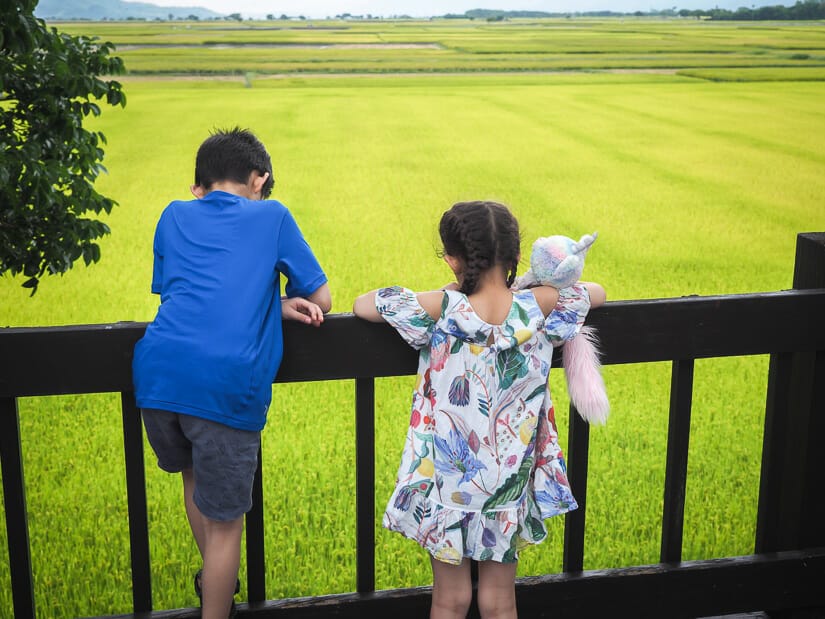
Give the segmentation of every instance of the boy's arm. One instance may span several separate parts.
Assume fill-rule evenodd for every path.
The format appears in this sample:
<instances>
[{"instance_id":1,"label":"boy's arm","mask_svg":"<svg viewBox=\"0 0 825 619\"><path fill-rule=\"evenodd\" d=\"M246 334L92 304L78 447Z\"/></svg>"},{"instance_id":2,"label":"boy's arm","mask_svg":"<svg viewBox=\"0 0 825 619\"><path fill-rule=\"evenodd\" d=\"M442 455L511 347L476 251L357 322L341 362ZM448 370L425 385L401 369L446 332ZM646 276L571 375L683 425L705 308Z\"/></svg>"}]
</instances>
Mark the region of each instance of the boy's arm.
<instances>
[{"instance_id":1,"label":"boy's arm","mask_svg":"<svg viewBox=\"0 0 825 619\"><path fill-rule=\"evenodd\" d=\"M294 320L318 327L324 320L324 313L319 305L301 297L295 297L291 298L284 298L281 300L282 306L282 320Z\"/></svg>"},{"instance_id":2,"label":"boy's arm","mask_svg":"<svg viewBox=\"0 0 825 619\"><path fill-rule=\"evenodd\" d=\"M328 282L327 281L306 298L311 302L317 305L323 313L329 313L331 309L331 294Z\"/></svg>"}]
</instances>

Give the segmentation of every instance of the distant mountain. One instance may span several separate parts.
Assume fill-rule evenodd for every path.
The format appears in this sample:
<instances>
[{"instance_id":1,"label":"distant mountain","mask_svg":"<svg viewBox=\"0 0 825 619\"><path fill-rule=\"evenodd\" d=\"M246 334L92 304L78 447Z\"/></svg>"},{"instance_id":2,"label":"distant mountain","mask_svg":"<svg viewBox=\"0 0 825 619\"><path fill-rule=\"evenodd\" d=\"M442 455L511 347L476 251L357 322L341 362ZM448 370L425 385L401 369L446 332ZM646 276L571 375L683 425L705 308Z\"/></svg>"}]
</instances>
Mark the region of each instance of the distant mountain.
<instances>
[{"instance_id":1,"label":"distant mountain","mask_svg":"<svg viewBox=\"0 0 825 619\"><path fill-rule=\"evenodd\" d=\"M157 19L169 19L170 14L175 19L193 16L199 19L209 19L224 16L221 14L204 8L188 7L171 7L159 6L148 3L119 0L40 0L35 9L34 13L36 17L49 20L61 20L84 19L99 20L106 19L111 20L142 19L152 20Z\"/></svg>"}]
</instances>

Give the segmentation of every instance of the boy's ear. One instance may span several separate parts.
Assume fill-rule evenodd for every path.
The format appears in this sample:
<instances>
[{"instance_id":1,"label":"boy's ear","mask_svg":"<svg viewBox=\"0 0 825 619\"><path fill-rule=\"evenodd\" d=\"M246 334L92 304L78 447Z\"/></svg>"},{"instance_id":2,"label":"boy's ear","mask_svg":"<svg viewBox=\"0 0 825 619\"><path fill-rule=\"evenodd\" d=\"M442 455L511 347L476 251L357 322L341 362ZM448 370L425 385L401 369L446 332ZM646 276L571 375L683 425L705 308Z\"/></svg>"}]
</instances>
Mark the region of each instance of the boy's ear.
<instances>
[{"instance_id":1,"label":"boy's ear","mask_svg":"<svg viewBox=\"0 0 825 619\"><path fill-rule=\"evenodd\" d=\"M252 191L254 195L261 195L262 193L263 187L270 175L270 173L266 172L262 175L252 172Z\"/></svg>"},{"instance_id":2,"label":"boy's ear","mask_svg":"<svg viewBox=\"0 0 825 619\"><path fill-rule=\"evenodd\" d=\"M201 186L197 184L190 185L190 191L192 195L199 199L204 197L207 193L205 189Z\"/></svg>"}]
</instances>

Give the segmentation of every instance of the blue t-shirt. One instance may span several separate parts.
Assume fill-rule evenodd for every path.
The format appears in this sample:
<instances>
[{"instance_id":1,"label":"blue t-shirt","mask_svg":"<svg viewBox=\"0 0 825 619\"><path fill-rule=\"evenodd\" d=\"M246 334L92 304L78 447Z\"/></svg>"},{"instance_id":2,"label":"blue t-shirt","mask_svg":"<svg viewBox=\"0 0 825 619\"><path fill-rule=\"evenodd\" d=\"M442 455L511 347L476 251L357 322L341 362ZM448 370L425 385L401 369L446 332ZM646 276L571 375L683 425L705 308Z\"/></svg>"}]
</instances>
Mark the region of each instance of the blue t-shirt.
<instances>
[{"instance_id":1,"label":"blue t-shirt","mask_svg":"<svg viewBox=\"0 0 825 619\"><path fill-rule=\"evenodd\" d=\"M280 292L280 275L287 277L286 296L309 296L328 280L286 206L274 200L255 201L221 191L212 191L200 200L171 202L161 215L155 232L152 292L160 294L159 311L134 349L133 378L138 407L167 410L208 419L239 429L257 431L263 429L271 397L271 386L283 356Z\"/></svg>"}]
</instances>

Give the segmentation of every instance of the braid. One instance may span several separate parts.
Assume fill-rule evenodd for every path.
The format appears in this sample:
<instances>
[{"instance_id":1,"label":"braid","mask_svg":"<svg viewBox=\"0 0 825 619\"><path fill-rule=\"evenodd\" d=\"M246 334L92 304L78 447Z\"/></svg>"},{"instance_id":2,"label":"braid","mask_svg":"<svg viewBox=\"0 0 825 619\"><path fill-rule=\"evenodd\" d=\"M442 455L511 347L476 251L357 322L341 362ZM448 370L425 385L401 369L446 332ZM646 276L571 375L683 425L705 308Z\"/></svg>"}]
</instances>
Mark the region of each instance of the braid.
<instances>
[{"instance_id":1,"label":"braid","mask_svg":"<svg viewBox=\"0 0 825 619\"><path fill-rule=\"evenodd\" d=\"M465 268L462 281L461 292L468 295L475 291L481 274L492 266L491 244L491 236L488 229L483 228L483 220L478 219L474 220L465 219L459 224L460 238L463 238L465 250Z\"/></svg>"},{"instance_id":2,"label":"braid","mask_svg":"<svg viewBox=\"0 0 825 619\"><path fill-rule=\"evenodd\" d=\"M503 205L493 205L493 210L496 223L496 263L504 266L507 286L512 286L516 276L520 254L520 247L521 239L517 220Z\"/></svg>"},{"instance_id":3,"label":"braid","mask_svg":"<svg viewBox=\"0 0 825 619\"><path fill-rule=\"evenodd\" d=\"M440 231L445 253L462 259L464 263L462 278L461 292L468 295L475 292L480 278L483 273L498 264L505 266L507 286L511 286L515 278L519 254L520 240L517 221L505 206L494 202L462 202L455 205L441 217Z\"/></svg>"}]
</instances>

